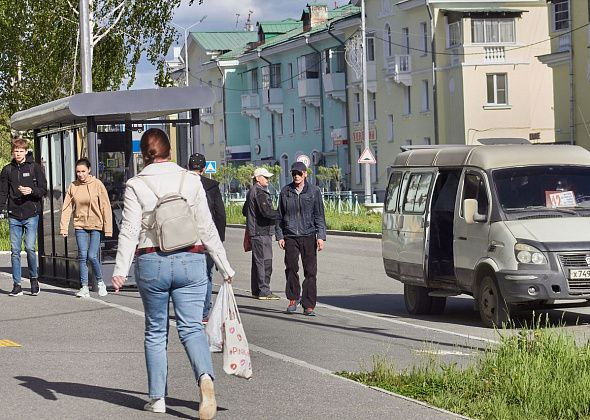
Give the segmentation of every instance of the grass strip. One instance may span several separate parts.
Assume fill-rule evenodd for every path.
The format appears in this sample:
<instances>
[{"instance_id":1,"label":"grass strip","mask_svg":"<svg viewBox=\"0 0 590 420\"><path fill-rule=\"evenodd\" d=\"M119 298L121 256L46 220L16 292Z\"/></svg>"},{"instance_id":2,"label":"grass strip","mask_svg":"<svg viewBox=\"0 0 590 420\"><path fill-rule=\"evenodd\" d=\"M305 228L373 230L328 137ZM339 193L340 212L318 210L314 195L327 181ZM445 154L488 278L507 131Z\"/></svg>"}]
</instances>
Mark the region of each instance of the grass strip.
<instances>
[{"instance_id":1,"label":"grass strip","mask_svg":"<svg viewBox=\"0 0 590 420\"><path fill-rule=\"evenodd\" d=\"M488 349L467 367L461 368L454 364L444 364L431 359L421 365L405 369L401 373L395 369L395 364L383 356L374 356L372 370L357 373L339 372L342 376L425 402L456 413L478 419L520 420L525 419L590 419L590 344L577 344L574 336L562 330L538 329L529 330L523 329L514 335L502 337L499 345Z\"/></svg>"}]
</instances>

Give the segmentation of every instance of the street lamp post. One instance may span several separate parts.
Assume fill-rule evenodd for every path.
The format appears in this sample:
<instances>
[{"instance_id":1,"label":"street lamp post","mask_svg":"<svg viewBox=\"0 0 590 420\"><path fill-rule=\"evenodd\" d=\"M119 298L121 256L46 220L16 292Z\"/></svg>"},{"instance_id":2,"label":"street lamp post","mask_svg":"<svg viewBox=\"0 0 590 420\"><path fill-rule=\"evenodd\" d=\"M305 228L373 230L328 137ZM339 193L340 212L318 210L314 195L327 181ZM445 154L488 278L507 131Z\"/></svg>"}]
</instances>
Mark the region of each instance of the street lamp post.
<instances>
[{"instance_id":1,"label":"street lamp post","mask_svg":"<svg viewBox=\"0 0 590 420\"><path fill-rule=\"evenodd\" d=\"M185 82L185 86L189 87L189 79L188 56L188 33L189 29L198 24L203 22L206 19L207 15L204 15L201 19L194 23L186 27L181 26L171 21L172 25L173 25L183 30L184 32L184 60Z\"/></svg>"},{"instance_id":2,"label":"street lamp post","mask_svg":"<svg viewBox=\"0 0 590 420\"><path fill-rule=\"evenodd\" d=\"M368 112L367 72L367 50L366 29L365 6L365 0L361 0L361 15L362 49L362 56L361 60L362 64L362 79L363 101L364 149L368 150L370 146L369 137ZM365 204L369 204L372 202L371 187L371 169L369 163L364 163L364 176Z\"/></svg>"}]
</instances>

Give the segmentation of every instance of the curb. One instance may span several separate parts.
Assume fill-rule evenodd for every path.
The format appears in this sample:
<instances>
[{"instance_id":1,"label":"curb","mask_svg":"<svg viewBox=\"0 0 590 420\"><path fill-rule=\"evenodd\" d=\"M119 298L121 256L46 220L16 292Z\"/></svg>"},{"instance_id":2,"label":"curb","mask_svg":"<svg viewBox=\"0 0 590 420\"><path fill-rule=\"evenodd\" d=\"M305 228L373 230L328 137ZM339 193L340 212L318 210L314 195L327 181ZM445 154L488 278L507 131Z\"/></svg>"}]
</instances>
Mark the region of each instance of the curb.
<instances>
[{"instance_id":1,"label":"curb","mask_svg":"<svg viewBox=\"0 0 590 420\"><path fill-rule=\"evenodd\" d=\"M331 230L327 230L327 235L337 236L360 237L380 239L383 235L381 233L363 232L349 231ZM245 225L239 224L227 224L226 227L234 228L245 229Z\"/></svg>"}]
</instances>

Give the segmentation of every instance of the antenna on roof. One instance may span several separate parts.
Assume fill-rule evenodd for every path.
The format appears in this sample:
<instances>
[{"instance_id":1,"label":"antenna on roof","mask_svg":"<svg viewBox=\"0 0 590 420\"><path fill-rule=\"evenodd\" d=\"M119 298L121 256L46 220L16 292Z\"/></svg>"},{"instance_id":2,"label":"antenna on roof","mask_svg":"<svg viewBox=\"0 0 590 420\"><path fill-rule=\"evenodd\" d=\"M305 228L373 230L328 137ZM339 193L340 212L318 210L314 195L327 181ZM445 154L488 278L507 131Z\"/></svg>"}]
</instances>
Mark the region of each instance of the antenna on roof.
<instances>
[{"instance_id":1,"label":"antenna on roof","mask_svg":"<svg viewBox=\"0 0 590 420\"><path fill-rule=\"evenodd\" d=\"M249 10L245 26L246 31L253 31L253 26L251 18L251 15L255 12L251 10Z\"/></svg>"},{"instance_id":2,"label":"antenna on roof","mask_svg":"<svg viewBox=\"0 0 590 420\"><path fill-rule=\"evenodd\" d=\"M238 27L240 14L238 13L236 13L236 19L235 28L237 29Z\"/></svg>"}]
</instances>

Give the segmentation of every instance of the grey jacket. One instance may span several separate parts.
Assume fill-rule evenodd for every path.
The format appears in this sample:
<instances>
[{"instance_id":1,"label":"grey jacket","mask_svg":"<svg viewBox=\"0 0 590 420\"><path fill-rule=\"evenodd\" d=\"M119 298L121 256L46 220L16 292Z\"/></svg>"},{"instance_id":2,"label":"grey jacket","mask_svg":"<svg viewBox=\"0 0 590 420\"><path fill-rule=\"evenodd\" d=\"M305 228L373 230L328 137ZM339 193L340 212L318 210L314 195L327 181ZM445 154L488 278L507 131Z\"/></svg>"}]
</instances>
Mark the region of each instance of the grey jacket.
<instances>
[{"instance_id":1,"label":"grey jacket","mask_svg":"<svg viewBox=\"0 0 590 420\"><path fill-rule=\"evenodd\" d=\"M251 237L258 236L271 236L275 229L275 223L279 216L278 212L272 208L272 202L270 194L267 190L256 183L250 189L247 195L245 204L243 208L243 214L247 217L246 226Z\"/></svg>"},{"instance_id":2,"label":"grey jacket","mask_svg":"<svg viewBox=\"0 0 590 420\"><path fill-rule=\"evenodd\" d=\"M290 183L281 190L278 209L280 215L276 230L276 239L280 240L286 237L306 236L315 235L317 239L326 240L326 226L323 201L320 189L316 186L310 185L306 180L300 195L296 191L294 183Z\"/></svg>"}]
</instances>

